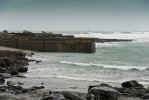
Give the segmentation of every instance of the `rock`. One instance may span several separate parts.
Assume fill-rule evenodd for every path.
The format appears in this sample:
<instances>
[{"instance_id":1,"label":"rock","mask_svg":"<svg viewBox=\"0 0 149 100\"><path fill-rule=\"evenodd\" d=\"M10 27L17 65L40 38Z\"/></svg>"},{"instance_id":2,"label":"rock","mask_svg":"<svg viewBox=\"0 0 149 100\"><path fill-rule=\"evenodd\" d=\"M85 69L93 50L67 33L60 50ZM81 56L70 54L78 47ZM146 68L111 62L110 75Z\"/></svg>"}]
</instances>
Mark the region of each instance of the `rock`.
<instances>
[{"instance_id":1,"label":"rock","mask_svg":"<svg viewBox=\"0 0 149 100\"><path fill-rule=\"evenodd\" d=\"M118 100L144 100L142 98L133 96L125 95L120 95L118 98Z\"/></svg>"},{"instance_id":2,"label":"rock","mask_svg":"<svg viewBox=\"0 0 149 100\"><path fill-rule=\"evenodd\" d=\"M60 93L53 93L49 96L43 97L43 99L41 100L66 100L64 96Z\"/></svg>"},{"instance_id":3,"label":"rock","mask_svg":"<svg viewBox=\"0 0 149 100\"><path fill-rule=\"evenodd\" d=\"M0 66L0 73L5 73L6 72L6 68Z\"/></svg>"},{"instance_id":4,"label":"rock","mask_svg":"<svg viewBox=\"0 0 149 100\"><path fill-rule=\"evenodd\" d=\"M8 73L0 73L0 77L7 78L11 78L12 76Z\"/></svg>"},{"instance_id":5,"label":"rock","mask_svg":"<svg viewBox=\"0 0 149 100\"><path fill-rule=\"evenodd\" d=\"M8 94L0 94L0 100L18 100L14 95Z\"/></svg>"},{"instance_id":6,"label":"rock","mask_svg":"<svg viewBox=\"0 0 149 100\"><path fill-rule=\"evenodd\" d=\"M28 64L28 62L29 62L27 58L25 56L26 54L22 52L18 51L12 51L4 50L0 50L0 73L10 73L12 75L18 75L20 73L27 72L28 70L28 68L23 66L29 65Z\"/></svg>"},{"instance_id":7,"label":"rock","mask_svg":"<svg viewBox=\"0 0 149 100\"><path fill-rule=\"evenodd\" d=\"M34 86L30 89L35 90L40 89L44 89L46 87L42 86Z\"/></svg>"},{"instance_id":8,"label":"rock","mask_svg":"<svg viewBox=\"0 0 149 100\"><path fill-rule=\"evenodd\" d=\"M16 86L18 84L15 82L11 81L7 81L6 85L7 84L9 86Z\"/></svg>"},{"instance_id":9,"label":"rock","mask_svg":"<svg viewBox=\"0 0 149 100\"><path fill-rule=\"evenodd\" d=\"M88 92L87 100L91 100L92 98L92 97L96 99L103 100L117 100L119 94L120 96L120 93L115 89L111 87L110 88L108 84L108 86L106 85L101 86L99 85L91 88L89 87L90 88Z\"/></svg>"},{"instance_id":10,"label":"rock","mask_svg":"<svg viewBox=\"0 0 149 100\"><path fill-rule=\"evenodd\" d=\"M42 100L38 97L32 96L25 94L27 95L17 95L4 93L1 93L0 96L0 100Z\"/></svg>"},{"instance_id":11,"label":"rock","mask_svg":"<svg viewBox=\"0 0 149 100\"><path fill-rule=\"evenodd\" d=\"M43 61L39 60L36 60L36 62L37 64Z\"/></svg>"},{"instance_id":12,"label":"rock","mask_svg":"<svg viewBox=\"0 0 149 100\"><path fill-rule=\"evenodd\" d=\"M131 95L137 97L141 97L146 93L146 89L142 88L123 88L123 90L122 88L120 92L122 92L120 93Z\"/></svg>"},{"instance_id":13,"label":"rock","mask_svg":"<svg viewBox=\"0 0 149 100\"><path fill-rule=\"evenodd\" d=\"M18 73L19 72L23 73L28 71L28 68L26 67L21 67L18 69Z\"/></svg>"},{"instance_id":14,"label":"rock","mask_svg":"<svg viewBox=\"0 0 149 100\"><path fill-rule=\"evenodd\" d=\"M103 87L104 86L112 88L113 87L108 84L102 83L98 85L90 85L88 88L88 92L91 88L96 87Z\"/></svg>"},{"instance_id":15,"label":"rock","mask_svg":"<svg viewBox=\"0 0 149 100\"><path fill-rule=\"evenodd\" d=\"M67 91L62 91L64 92L61 92L66 99L71 100L84 100L82 98L72 93Z\"/></svg>"},{"instance_id":16,"label":"rock","mask_svg":"<svg viewBox=\"0 0 149 100\"><path fill-rule=\"evenodd\" d=\"M23 85L25 84L21 82L17 82L18 85Z\"/></svg>"},{"instance_id":17,"label":"rock","mask_svg":"<svg viewBox=\"0 0 149 100\"><path fill-rule=\"evenodd\" d=\"M143 100L149 100L149 93L146 93L145 95L144 93Z\"/></svg>"},{"instance_id":18,"label":"rock","mask_svg":"<svg viewBox=\"0 0 149 100\"><path fill-rule=\"evenodd\" d=\"M10 74L13 75L18 75L19 73L18 72L14 70L15 71L11 71Z\"/></svg>"},{"instance_id":19,"label":"rock","mask_svg":"<svg viewBox=\"0 0 149 100\"><path fill-rule=\"evenodd\" d=\"M5 83L5 79L2 77L0 77L0 85L3 85Z\"/></svg>"},{"instance_id":20,"label":"rock","mask_svg":"<svg viewBox=\"0 0 149 100\"><path fill-rule=\"evenodd\" d=\"M138 83L137 81L133 80L129 81L127 81L122 83L121 86L125 88L143 88L144 86L143 85Z\"/></svg>"}]
</instances>

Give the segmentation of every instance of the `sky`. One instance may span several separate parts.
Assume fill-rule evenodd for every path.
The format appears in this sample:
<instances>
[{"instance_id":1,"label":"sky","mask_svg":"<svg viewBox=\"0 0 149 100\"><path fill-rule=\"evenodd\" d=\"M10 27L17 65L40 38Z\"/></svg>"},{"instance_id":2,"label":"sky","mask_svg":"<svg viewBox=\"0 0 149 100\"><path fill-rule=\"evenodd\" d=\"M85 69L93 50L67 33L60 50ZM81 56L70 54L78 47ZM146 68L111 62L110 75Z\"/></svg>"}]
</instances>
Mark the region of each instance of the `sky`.
<instances>
[{"instance_id":1,"label":"sky","mask_svg":"<svg viewBox=\"0 0 149 100\"><path fill-rule=\"evenodd\" d=\"M149 31L149 0L0 0L0 30L5 30L3 29L12 30L25 30L23 29L38 31L36 30L55 31L89 31L87 30L94 31Z\"/></svg>"}]
</instances>

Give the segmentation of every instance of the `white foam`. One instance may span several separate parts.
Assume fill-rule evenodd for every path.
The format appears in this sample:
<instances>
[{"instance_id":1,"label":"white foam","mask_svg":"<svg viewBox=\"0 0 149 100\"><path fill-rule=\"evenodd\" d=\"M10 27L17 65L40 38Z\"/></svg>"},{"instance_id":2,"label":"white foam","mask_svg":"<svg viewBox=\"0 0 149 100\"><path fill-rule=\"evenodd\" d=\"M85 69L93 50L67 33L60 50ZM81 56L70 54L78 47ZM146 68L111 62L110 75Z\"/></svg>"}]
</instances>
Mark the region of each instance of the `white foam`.
<instances>
[{"instance_id":1,"label":"white foam","mask_svg":"<svg viewBox=\"0 0 149 100\"><path fill-rule=\"evenodd\" d=\"M96 43L96 47L113 47L122 46L120 43L116 42L109 42L111 43L106 42L104 43Z\"/></svg>"},{"instance_id":2,"label":"white foam","mask_svg":"<svg viewBox=\"0 0 149 100\"><path fill-rule=\"evenodd\" d=\"M106 68L107 70L107 68L111 69L115 69L126 70L136 69L140 70L144 70L148 67L144 66L140 66L142 67L136 66L125 66L111 65L101 64L87 63L71 62L65 61L61 61L60 63L64 64L68 64L78 66L92 66L90 67L95 66L102 68Z\"/></svg>"},{"instance_id":3,"label":"white foam","mask_svg":"<svg viewBox=\"0 0 149 100\"><path fill-rule=\"evenodd\" d=\"M96 38L111 39L130 39L135 40L141 42L139 41L144 42L145 42L149 41L149 32L135 32L127 33L117 32L109 33L103 34L105 33L98 33L90 32L87 34L74 34L75 37L89 37ZM146 41L143 41L144 40Z\"/></svg>"}]
</instances>

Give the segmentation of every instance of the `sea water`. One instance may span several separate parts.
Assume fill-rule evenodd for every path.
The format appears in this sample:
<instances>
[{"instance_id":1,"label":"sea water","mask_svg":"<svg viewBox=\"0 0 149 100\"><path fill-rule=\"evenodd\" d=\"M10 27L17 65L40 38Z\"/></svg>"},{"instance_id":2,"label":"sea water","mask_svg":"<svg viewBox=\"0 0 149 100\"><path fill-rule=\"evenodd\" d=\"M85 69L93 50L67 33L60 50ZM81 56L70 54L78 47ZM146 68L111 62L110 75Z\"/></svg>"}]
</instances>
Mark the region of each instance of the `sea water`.
<instances>
[{"instance_id":1,"label":"sea water","mask_svg":"<svg viewBox=\"0 0 149 100\"><path fill-rule=\"evenodd\" d=\"M88 53L90 54L84 53L46 53L36 52L32 59L41 60L42 62L37 64L32 62L29 66L29 72L25 75L28 77L44 78L48 77L74 80L78 80L83 81L81 80L90 81L109 82L116 83L120 83L124 81L131 80L136 80L144 84L149 84L149 32L129 32L125 33L121 32L117 32L101 33L97 32L79 33L80 32L72 34L76 37L92 37L109 39L131 39L134 41L130 42L122 42L96 43L96 53ZM67 34L71 34L69 33L64 33Z\"/></svg>"}]
</instances>

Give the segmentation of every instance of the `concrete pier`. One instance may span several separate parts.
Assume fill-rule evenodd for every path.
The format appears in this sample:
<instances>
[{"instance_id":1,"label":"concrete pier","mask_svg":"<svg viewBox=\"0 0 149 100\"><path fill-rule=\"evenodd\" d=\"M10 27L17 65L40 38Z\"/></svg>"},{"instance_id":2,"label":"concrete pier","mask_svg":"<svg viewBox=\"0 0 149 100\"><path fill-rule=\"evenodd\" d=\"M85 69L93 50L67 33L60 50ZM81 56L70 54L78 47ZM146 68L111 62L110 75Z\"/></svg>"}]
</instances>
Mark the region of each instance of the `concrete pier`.
<instances>
[{"instance_id":1,"label":"concrete pier","mask_svg":"<svg viewBox=\"0 0 149 100\"><path fill-rule=\"evenodd\" d=\"M95 39L89 38L74 38L64 37L56 38L58 37L54 38L48 38L46 39L34 37L22 37L20 36L16 38L15 36L10 37L8 38L9 37L5 38L0 38L0 46L4 46L9 47L20 49L36 51L49 52L77 52L92 53L96 51L95 44Z\"/></svg>"}]
</instances>

